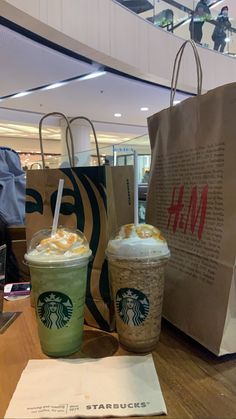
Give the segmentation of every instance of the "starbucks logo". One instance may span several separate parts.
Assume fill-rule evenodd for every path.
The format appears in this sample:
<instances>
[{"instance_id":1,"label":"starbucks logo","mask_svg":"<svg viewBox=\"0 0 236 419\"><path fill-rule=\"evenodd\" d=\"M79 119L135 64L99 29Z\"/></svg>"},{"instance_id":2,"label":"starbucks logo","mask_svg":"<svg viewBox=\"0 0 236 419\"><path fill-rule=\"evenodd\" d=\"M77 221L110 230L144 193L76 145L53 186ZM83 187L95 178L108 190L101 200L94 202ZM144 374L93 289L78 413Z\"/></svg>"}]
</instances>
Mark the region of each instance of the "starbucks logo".
<instances>
[{"instance_id":1,"label":"starbucks logo","mask_svg":"<svg viewBox=\"0 0 236 419\"><path fill-rule=\"evenodd\" d=\"M73 309L73 304L70 298L66 295L62 293L58 292L51 291L49 292L45 292L40 295L37 302L37 307L38 315L40 319L45 326L50 329L59 329L64 327L69 321L72 315Z\"/></svg>"},{"instance_id":2,"label":"starbucks logo","mask_svg":"<svg viewBox=\"0 0 236 419\"><path fill-rule=\"evenodd\" d=\"M148 314L149 310L149 301L147 297L143 293L138 290L131 288L121 288L116 295L116 303L117 311L120 317L124 323L130 326L137 326L141 324L146 318Z\"/></svg>"}]
</instances>

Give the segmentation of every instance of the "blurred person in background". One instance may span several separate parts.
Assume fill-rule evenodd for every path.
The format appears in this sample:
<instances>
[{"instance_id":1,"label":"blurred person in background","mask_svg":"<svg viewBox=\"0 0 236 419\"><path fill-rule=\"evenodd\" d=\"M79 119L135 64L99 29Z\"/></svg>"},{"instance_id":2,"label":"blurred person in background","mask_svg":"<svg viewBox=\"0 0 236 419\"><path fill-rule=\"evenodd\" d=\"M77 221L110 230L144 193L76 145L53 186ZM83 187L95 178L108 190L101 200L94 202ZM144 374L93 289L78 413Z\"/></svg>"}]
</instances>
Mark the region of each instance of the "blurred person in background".
<instances>
[{"instance_id":1,"label":"blurred person in background","mask_svg":"<svg viewBox=\"0 0 236 419\"><path fill-rule=\"evenodd\" d=\"M0 147L0 245L5 244L7 245L6 263L6 275L5 282L17 282L21 280L18 264L15 256L12 250L12 246L11 239L8 228L9 226L23 225L25 221L25 189L26 179L25 172L22 170L19 156L17 152L7 147Z\"/></svg>"},{"instance_id":2,"label":"blurred person in background","mask_svg":"<svg viewBox=\"0 0 236 419\"><path fill-rule=\"evenodd\" d=\"M215 27L212 35L212 39L214 42L214 50L218 51L223 52L226 45L225 41L227 36L226 31L226 30L230 30L231 26L228 15L228 6L224 6L218 16L215 22Z\"/></svg>"},{"instance_id":3,"label":"blurred person in background","mask_svg":"<svg viewBox=\"0 0 236 419\"><path fill-rule=\"evenodd\" d=\"M196 7L194 12L193 12L189 27L191 40L192 39L197 43L201 44L202 36L203 36L203 32L202 30L204 22L207 21L211 20L211 14L210 10L208 6L208 1L206 0L203 0L199 1Z\"/></svg>"},{"instance_id":4,"label":"blurred person in background","mask_svg":"<svg viewBox=\"0 0 236 419\"><path fill-rule=\"evenodd\" d=\"M20 225L24 224L25 220L25 194L26 178L25 173L21 167L21 164L19 156L17 152L7 147L0 147L0 218L5 221L8 226L15 225Z\"/></svg>"},{"instance_id":5,"label":"blurred person in background","mask_svg":"<svg viewBox=\"0 0 236 419\"><path fill-rule=\"evenodd\" d=\"M149 182L150 170L146 169L143 176L142 181L142 183L148 183Z\"/></svg>"}]
</instances>

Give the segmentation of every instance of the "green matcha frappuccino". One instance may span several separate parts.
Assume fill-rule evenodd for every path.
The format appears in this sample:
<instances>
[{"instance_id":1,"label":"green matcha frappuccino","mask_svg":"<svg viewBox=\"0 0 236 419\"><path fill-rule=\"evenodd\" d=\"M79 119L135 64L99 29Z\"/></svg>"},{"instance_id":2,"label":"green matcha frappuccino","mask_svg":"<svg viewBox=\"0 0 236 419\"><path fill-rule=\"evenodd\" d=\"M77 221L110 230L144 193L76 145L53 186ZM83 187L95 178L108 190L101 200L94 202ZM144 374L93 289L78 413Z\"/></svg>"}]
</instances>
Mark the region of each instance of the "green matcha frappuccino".
<instances>
[{"instance_id":1,"label":"green matcha frappuccino","mask_svg":"<svg viewBox=\"0 0 236 419\"><path fill-rule=\"evenodd\" d=\"M38 327L39 338L43 352L51 356L58 357L68 355L79 350L82 342L87 271L88 264L91 254L88 243L84 235L78 230L73 230L66 228L58 228L55 234L52 235L51 230L43 230L35 234L32 239L25 258L29 266Z\"/></svg>"}]
</instances>

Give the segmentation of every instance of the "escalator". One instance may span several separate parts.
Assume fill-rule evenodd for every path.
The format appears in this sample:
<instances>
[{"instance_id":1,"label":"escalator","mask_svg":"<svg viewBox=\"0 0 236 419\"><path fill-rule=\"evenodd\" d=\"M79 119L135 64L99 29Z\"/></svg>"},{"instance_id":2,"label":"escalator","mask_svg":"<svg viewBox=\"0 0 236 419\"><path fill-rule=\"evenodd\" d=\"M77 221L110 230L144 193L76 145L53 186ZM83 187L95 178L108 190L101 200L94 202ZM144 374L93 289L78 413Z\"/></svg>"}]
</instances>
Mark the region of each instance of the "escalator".
<instances>
[{"instance_id":1,"label":"escalator","mask_svg":"<svg viewBox=\"0 0 236 419\"><path fill-rule=\"evenodd\" d=\"M149 0L151 1L143 0L115 0L120 4L135 13L142 16L146 20L159 27L170 32L174 33L178 36L184 39L190 39L189 24L199 1L200 0ZM204 26L204 35L201 44L205 47L213 49L212 33L216 24L216 20L222 6L222 0L210 0L208 4L212 17L210 20L206 19ZM236 39L235 35L236 31L236 22L230 18L231 26L230 30L227 30L227 44L224 53L232 56L236 56ZM193 35L191 31L191 38Z\"/></svg>"},{"instance_id":2,"label":"escalator","mask_svg":"<svg viewBox=\"0 0 236 419\"><path fill-rule=\"evenodd\" d=\"M150 1L146 0L115 0L123 6L127 8L133 12L137 14L140 14L150 10L153 10L154 8L153 4Z\"/></svg>"}]
</instances>

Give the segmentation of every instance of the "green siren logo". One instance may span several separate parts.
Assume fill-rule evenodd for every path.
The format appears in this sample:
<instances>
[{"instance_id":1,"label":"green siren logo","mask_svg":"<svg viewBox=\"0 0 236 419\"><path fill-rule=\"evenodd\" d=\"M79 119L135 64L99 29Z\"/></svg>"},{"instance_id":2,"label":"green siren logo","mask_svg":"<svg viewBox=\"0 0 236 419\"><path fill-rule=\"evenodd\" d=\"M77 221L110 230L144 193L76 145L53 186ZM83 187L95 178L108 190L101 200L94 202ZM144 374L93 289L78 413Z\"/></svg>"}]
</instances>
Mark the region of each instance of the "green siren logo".
<instances>
[{"instance_id":1,"label":"green siren logo","mask_svg":"<svg viewBox=\"0 0 236 419\"><path fill-rule=\"evenodd\" d=\"M66 295L62 293L58 292L51 291L49 292L45 292L40 295L37 302L37 309L39 317L42 322L47 328L52 329L59 329L64 327L69 321L72 315L73 309L73 304L70 298Z\"/></svg>"},{"instance_id":2,"label":"green siren logo","mask_svg":"<svg viewBox=\"0 0 236 419\"><path fill-rule=\"evenodd\" d=\"M117 311L120 317L124 323L130 326L137 326L141 324L146 318L148 314L149 310L149 301L147 297L140 291L132 288L122 288L117 291L116 298L116 305Z\"/></svg>"}]
</instances>

